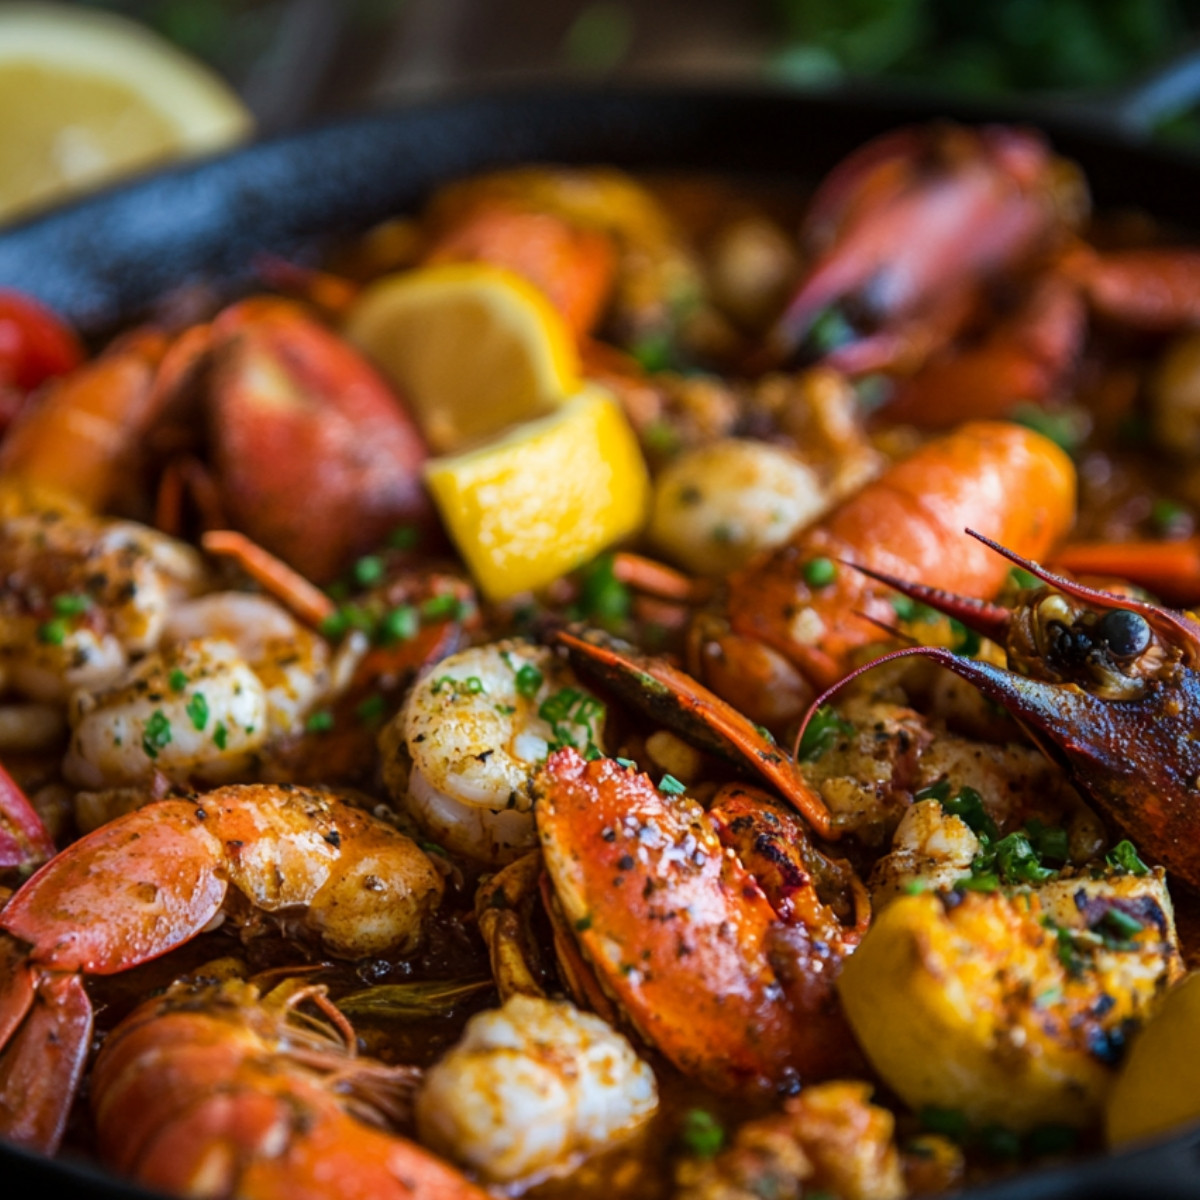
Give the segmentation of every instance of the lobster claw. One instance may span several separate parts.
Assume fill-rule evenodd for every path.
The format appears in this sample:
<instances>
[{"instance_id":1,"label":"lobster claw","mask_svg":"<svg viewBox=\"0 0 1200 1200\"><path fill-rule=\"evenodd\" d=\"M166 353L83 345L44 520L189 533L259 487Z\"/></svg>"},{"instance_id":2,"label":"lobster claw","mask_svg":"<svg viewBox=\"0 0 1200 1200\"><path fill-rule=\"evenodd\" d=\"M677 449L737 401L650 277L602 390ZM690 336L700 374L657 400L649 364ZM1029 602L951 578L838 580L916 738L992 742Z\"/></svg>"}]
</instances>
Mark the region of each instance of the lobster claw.
<instances>
[{"instance_id":1,"label":"lobster claw","mask_svg":"<svg viewBox=\"0 0 1200 1200\"><path fill-rule=\"evenodd\" d=\"M895 330L935 314L946 339L953 335L971 308L958 302L982 283L1024 263L1049 244L1086 205L1085 189L1034 133L999 126L977 130L945 125L895 131L867 145L836 167L816 194L800 235L812 263L770 337L770 354L778 361L817 341L822 317L834 313L848 329L837 347L813 346L832 365L854 372L885 367L890 356L903 355L905 340L893 337Z\"/></svg>"},{"instance_id":2,"label":"lobster claw","mask_svg":"<svg viewBox=\"0 0 1200 1200\"><path fill-rule=\"evenodd\" d=\"M998 622L995 605L983 605L896 580L886 579L904 593L954 617L1005 644L1010 670L937 647L910 647L882 657L841 681L816 701L818 705L851 678L885 660L911 655L930 657L977 688L1016 718L1047 756L1064 766L1107 816L1152 857L1195 888L1200 886L1200 742L1195 715L1200 709L1200 625L1187 615L1066 580L974 533L974 535L1046 585L1025 589L1005 621Z\"/></svg>"}]
</instances>

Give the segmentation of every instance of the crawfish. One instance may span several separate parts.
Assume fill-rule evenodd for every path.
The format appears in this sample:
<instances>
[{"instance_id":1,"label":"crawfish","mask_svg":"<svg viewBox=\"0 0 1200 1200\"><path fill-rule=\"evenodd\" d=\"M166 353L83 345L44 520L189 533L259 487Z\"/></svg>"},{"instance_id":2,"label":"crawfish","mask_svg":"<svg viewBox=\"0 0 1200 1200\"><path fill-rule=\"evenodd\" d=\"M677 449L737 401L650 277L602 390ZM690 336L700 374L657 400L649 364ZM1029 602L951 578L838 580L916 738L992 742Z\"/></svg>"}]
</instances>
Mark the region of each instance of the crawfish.
<instances>
[{"instance_id":1,"label":"crawfish","mask_svg":"<svg viewBox=\"0 0 1200 1200\"><path fill-rule=\"evenodd\" d=\"M1200 808L1196 801L1200 778L1200 741L1196 736L1196 715L1200 710L1200 624L1192 615L1091 587L1060 576L975 532L977 541L1042 582L1024 590L1011 610L872 571L871 578L952 616L1005 648L1009 670L936 647L911 647L883 657L923 655L934 659L1010 711L1049 758L1065 767L1108 817L1153 858L1194 887L1200 887Z\"/></svg>"},{"instance_id":2,"label":"crawfish","mask_svg":"<svg viewBox=\"0 0 1200 1200\"><path fill-rule=\"evenodd\" d=\"M189 800L173 799L154 802L98 828L52 859L13 896L0 918L0 1134L34 1148L50 1151L59 1143L91 1038L92 1010L82 982L82 974L114 974L155 958L195 937L219 917L235 916L250 929L271 914L319 940L327 952L349 958L415 948L444 890L441 877L418 846L389 826L328 792L289 786L243 785L221 788Z\"/></svg>"},{"instance_id":3,"label":"crawfish","mask_svg":"<svg viewBox=\"0 0 1200 1200\"><path fill-rule=\"evenodd\" d=\"M1007 568L981 547L964 546L958 532L968 523L1034 557L1042 555L1067 531L1074 517L1075 473L1068 456L1046 438L1020 426L999 422L973 422L930 442L775 551L750 563L730 580L727 613L732 636L707 654L704 664L717 691L726 692L719 679L737 672L720 661L726 646L735 663L747 643L764 645L819 687L828 686L847 671L853 651L880 639L879 626L895 620L887 589L870 572L922 578L943 589L991 596L1001 588ZM810 564L819 559L833 576L811 582ZM857 572L838 563L857 563L867 570Z\"/></svg>"},{"instance_id":4,"label":"crawfish","mask_svg":"<svg viewBox=\"0 0 1200 1200\"><path fill-rule=\"evenodd\" d=\"M146 1185L171 1194L261 1200L283 1196L335 1195L376 1200L484 1200L484 1193L437 1158L388 1129L412 1090L414 1071L356 1057L353 1031L325 997L324 988L288 979L264 995L252 981L201 979L179 981L163 996L147 1001L109 1034L92 1075L91 1098L100 1153L112 1167ZM296 1011L302 1001L315 1001L329 1021L321 1021Z\"/></svg>"},{"instance_id":5,"label":"crawfish","mask_svg":"<svg viewBox=\"0 0 1200 1200\"><path fill-rule=\"evenodd\" d=\"M922 358L955 333L970 314L981 286L1002 274L1021 268L1054 245L1086 209L1086 192L1076 169L1052 155L1040 137L1026 130L998 127L975 130L944 124L898 130L873 141L847 158L828 176L814 197L800 235L811 264L768 339L768 356L776 361L788 358L814 336L821 320L834 313L848 326L845 339L825 355L825 362L856 374Z\"/></svg>"}]
</instances>

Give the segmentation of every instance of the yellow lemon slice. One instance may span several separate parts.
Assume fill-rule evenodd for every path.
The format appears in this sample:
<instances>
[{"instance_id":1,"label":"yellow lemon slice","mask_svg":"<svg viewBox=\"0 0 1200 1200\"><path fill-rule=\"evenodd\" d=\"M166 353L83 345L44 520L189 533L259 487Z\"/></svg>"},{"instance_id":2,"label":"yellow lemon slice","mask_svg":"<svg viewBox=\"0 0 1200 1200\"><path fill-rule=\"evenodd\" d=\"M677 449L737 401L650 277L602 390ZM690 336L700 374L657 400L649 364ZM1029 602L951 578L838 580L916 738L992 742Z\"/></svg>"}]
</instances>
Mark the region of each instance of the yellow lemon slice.
<instances>
[{"instance_id":1,"label":"yellow lemon slice","mask_svg":"<svg viewBox=\"0 0 1200 1200\"><path fill-rule=\"evenodd\" d=\"M404 396L435 453L453 452L518 422L549 413L579 387L580 368L574 340L563 319L538 289L512 272L489 264L465 263L423 268L388 276L367 288L348 313L345 335L371 357Z\"/></svg>"},{"instance_id":2,"label":"yellow lemon slice","mask_svg":"<svg viewBox=\"0 0 1200 1200\"><path fill-rule=\"evenodd\" d=\"M649 493L648 474L634 433L616 401L601 388L587 387L549 416L523 424L489 445L455 456L432 460L425 467L428 484L451 536L486 594L495 601L547 584L638 529L645 518Z\"/></svg>"},{"instance_id":3,"label":"yellow lemon slice","mask_svg":"<svg viewBox=\"0 0 1200 1200\"><path fill-rule=\"evenodd\" d=\"M25 213L129 171L187 153L207 151L227 146L249 134L252 122L246 109L225 84L195 61L135 23L110 14L51 4L0 4L0 221Z\"/></svg>"},{"instance_id":4,"label":"yellow lemon slice","mask_svg":"<svg viewBox=\"0 0 1200 1200\"><path fill-rule=\"evenodd\" d=\"M1109 1095L1106 1110L1106 1135L1111 1145L1152 1138L1180 1126L1200 1120L1200 972L1193 972L1165 995L1156 1013L1136 1036Z\"/></svg>"}]
</instances>

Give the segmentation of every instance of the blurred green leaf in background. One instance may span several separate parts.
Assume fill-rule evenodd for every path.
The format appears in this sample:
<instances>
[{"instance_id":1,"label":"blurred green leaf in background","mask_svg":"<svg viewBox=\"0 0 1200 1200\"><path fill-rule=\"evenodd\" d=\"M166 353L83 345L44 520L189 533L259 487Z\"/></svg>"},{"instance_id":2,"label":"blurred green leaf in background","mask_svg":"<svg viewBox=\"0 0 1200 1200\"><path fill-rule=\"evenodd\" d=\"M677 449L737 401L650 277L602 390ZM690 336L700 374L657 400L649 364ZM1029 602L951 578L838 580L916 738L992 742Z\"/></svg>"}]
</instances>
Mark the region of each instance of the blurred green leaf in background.
<instances>
[{"instance_id":1,"label":"blurred green leaf in background","mask_svg":"<svg viewBox=\"0 0 1200 1200\"><path fill-rule=\"evenodd\" d=\"M774 60L775 73L786 79L812 83L814 71L821 75L886 75L979 95L1024 91L1109 89L1139 76L1179 51L1200 22L1200 0L885 0L769 0L785 44Z\"/></svg>"}]
</instances>

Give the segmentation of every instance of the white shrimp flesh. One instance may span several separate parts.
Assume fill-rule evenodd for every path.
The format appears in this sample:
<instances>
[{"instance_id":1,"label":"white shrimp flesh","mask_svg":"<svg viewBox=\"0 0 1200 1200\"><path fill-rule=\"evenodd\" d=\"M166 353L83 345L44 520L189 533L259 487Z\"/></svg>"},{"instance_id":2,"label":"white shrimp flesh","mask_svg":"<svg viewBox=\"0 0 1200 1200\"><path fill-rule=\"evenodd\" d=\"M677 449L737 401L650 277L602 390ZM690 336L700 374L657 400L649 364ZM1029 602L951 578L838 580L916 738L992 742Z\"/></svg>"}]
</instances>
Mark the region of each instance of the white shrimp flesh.
<instances>
[{"instance_id":1,"label":"white shrimp flesh","mask_svg":"<svg viewBox=\"0 0 1200 1200\"><path fill-rule=\"evenodd\" d=\"M384 777L397 803L415 818L426 833L448 850L493 864L510 861L537 844L529 779L553 747L570 744L593 757L601 752L604 706L580 686L569 668L551 650L516 639L462 651L441 661L414 685L401 711L380 735Z\"/></svg>"},{"instance_id":2,"label":"white shrimp flesh","mask_svg":"<svg viewBox=\"0 0 1200 1200\"><path fill-rule=\"evenodd\" d=\"M570 1003L517 994L500 1009L477 1014L467 1024L462 1040L428 1072L415 1104L418 1127L423 1142L495 1183L526 1182L567 1173L587 1156L624 1140L646 1123L658 1108L657 1088L652 1070L638 1058L628 1041L597 1016L579 1011Z\"/></svg>"}]
</instances>

